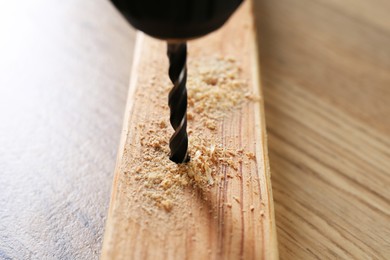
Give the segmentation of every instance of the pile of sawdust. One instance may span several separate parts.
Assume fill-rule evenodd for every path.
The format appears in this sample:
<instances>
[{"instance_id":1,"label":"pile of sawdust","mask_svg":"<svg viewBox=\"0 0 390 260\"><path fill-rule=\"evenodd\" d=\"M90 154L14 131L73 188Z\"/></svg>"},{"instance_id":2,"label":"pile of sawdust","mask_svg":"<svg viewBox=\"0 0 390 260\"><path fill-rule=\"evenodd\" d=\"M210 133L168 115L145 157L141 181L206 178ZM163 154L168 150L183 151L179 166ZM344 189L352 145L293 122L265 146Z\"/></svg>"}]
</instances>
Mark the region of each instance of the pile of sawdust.
<instances>
[{"instance_id":1,"label":"pile of sawdust","mask_svg":"<svg viewBox=\"0 0 390 260\"><path fill-rule=\"evenodd\" d=\"M188 88L188 100L189 106L193 108L193 112L200 116L214 119L225 115L230 109L237 108L237 105L243 102L246 91L247 82L240 78L241 69L233 59L213 58L215 59L202 59L189 64L189 69L190 75L187 82Z\"/></svg>"},{"instance_id":2,"label":"pile of sawdust","mask_svg":"<svg viewBox=\"0 0 390 260\"><path fill-rule=\"evenodd\" d=\"M236 171L239 163L248 158L242 150L234 150L222 146L217 134L218 126L223 118L227 116L233 110L237 110L245 100L254 100L253 95L248 92L248 83L242 79L240 67L234 59L218 58L208 58L188 63L189 71L187 83L188 95L188 113L189 153L191 159L189 163L177 165L168 159L169 151L168 143L173 130L167 122L158 117L150 118L150 122L138 125L141 134L141 153L135 157L128 172L130 181L136 181L143 198L163 209L170 211L176 203L177 198L186 186L191 185L199 187L203 190L218 183L223 176L219 175L220 168L224 165ZM172 85L158 87L157 91L167 95ZM166 110L167 116L170 111Z\"/></svg>"}]
</instances>

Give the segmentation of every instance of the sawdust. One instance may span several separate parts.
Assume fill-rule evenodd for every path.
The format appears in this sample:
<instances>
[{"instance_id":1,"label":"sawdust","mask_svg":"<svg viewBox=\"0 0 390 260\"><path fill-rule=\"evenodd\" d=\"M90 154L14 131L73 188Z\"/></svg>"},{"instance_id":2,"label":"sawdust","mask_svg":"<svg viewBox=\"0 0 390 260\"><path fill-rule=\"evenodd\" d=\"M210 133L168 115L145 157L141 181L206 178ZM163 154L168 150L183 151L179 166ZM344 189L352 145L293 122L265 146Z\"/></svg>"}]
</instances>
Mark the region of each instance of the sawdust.
<instances>
[{"instance_id":1,"label":"sawdust","mask_svg":"<svg viewBox=\"0 0 390 260\"><path fill-rule=\"evenodd\" d=\"M191 158L190 163L177 165L168 159L169 149L168 142L173 131L170 126L168 120L162 120L160 116L150 117L148 124L139 124L141 152L131 160L125 172L131 182L136 180L140 197L145 200L142 204L144 210L154 211L146 206L155 205L169 213L178 203L178 198L183 191L183 187L198 187L204 190L217 184L225 177L219 174L221 167L228 167L237 173L239 164L248 159L254 159L254 154L246 153L241 149L234 149L223 146L217 135L223 119L233 111L239 110L241 105L245 101L254 101L258 99L248 92L248 84L241 76L241 69L239 65L234 59L218 58L217 57L193 61L188 64L189 71L187 83L188 95L188 112L189 154ZM153 81L149 83L154 85L156 92L166 96L172 85L160 86ZM227 178L241 177L230 173ZM240 203L239 199L235 197L236 202ZM166 114L170 111L165 107ZM226 206L231 207L230 203Z\"/></svg>"}]
</instances>

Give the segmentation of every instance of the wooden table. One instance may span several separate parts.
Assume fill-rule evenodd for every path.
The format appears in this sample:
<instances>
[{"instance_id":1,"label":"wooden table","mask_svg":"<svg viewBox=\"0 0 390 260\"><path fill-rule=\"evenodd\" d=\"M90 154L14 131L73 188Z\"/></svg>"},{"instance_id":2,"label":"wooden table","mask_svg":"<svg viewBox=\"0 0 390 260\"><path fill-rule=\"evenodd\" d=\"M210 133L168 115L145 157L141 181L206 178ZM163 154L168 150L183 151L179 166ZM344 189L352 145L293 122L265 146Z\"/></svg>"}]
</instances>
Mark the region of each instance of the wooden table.
<instances>
[{"instance_id":1,"label":"wooden table","mask_svg":"<svg viewBox=\"0 0 390 260\"><path fill-rule=\"evenodd\" d=\"M257 14L261 42L260 51L269 140L269 146L280 257L284 259L387 259L390 254L390 72L390 5L388 1L338 0L262 0L257 2ZM131 29L106 1L58 1L39 0L14 3L8 1L0 4L0 259L96 259L99 255L125 101L132 54L133 35Z\"/></svg>"},{"instance_id":2,"label":"wooden table","mask_svg":"<svg viewBox=\"0 0 390 260\"><path fill-rule=\"evenodd\" d=\"M95 259L99 257L105 220L108 208L113 172L123 119L132 53L133 35L130 28L108 1L51 0L23 1L0 1L0 259Z\"/></svg>"},{"instance_id":3,"label":"wooden table","mask_svg":"<svg viewBox=\"0 0 390 260\"><path fill-rule=\"evenodd\" d=\"M378 0L372 1L356 0L352 1L322 0L311 1L307 0L258 1L259 30L261 41L261 60L266 109L266 120L268 128L270 157L280 255L281 259L389 259L390 255L390 23L390 2Z\"/></svg>"}]
</instances>

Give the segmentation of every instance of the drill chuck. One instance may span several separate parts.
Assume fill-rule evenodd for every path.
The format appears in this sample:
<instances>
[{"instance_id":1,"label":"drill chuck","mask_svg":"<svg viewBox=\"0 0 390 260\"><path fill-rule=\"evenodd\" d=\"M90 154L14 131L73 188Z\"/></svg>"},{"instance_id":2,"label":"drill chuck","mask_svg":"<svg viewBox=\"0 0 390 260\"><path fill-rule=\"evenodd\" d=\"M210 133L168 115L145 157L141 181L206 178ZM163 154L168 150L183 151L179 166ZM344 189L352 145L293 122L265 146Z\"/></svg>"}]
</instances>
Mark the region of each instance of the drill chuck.
<instances>
[{"instance_id":1,"label":"drill chuck","mask_svg":"<svg viewBox=\"0 0 390 260\"><path fill-rule=\"evenodd\" d=\"M221 27L228 19L241 3L244 0L111 0L129 22L137 29L153 37L165 40L171 40L182 41L203 36Z\"/></svg>"}]
</instances>

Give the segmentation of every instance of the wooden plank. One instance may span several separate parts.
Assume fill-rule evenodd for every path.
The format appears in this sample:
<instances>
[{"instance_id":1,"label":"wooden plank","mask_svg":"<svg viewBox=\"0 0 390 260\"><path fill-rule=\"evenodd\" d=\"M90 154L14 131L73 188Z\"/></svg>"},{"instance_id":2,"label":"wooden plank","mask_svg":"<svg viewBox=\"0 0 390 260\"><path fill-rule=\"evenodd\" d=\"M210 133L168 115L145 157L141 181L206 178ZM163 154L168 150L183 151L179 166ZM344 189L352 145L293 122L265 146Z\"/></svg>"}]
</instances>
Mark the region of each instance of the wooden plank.
<instances>
[{"instance_id":1,"label":"wooden plank","mask_svg":"<svg viewBox=\"0 0 390 260\"><path fill-rule=\"evenodd\" d=\"M266 136L257 62L257 50L250 1L246 1L223 29L204 38L189 43L189 56L188 60L189 76L188 81L189 105L188 109L191 163L179 166L169 161L167 143L173 131L168 124L169 112L167 104L167 97L171 84L167 76L166 43L138 34L122 141L120 146L101 259L274 259L278 258L271 187L266 144Z\"/></svg>"},{"instance_id":2,"label":"wooden plank","mask_svg":"<svg viewBox=\"0 0 390 260\"><path fill-rule=\"evenodd\" d=\"M256 14L259 18L262 74L272 176L280 259L389 259L390 217L390 32L390 2L385 0L366 1L362 0L317 0L281 1L265 0L258 2Z\"/></svg>"}]
</instances>

